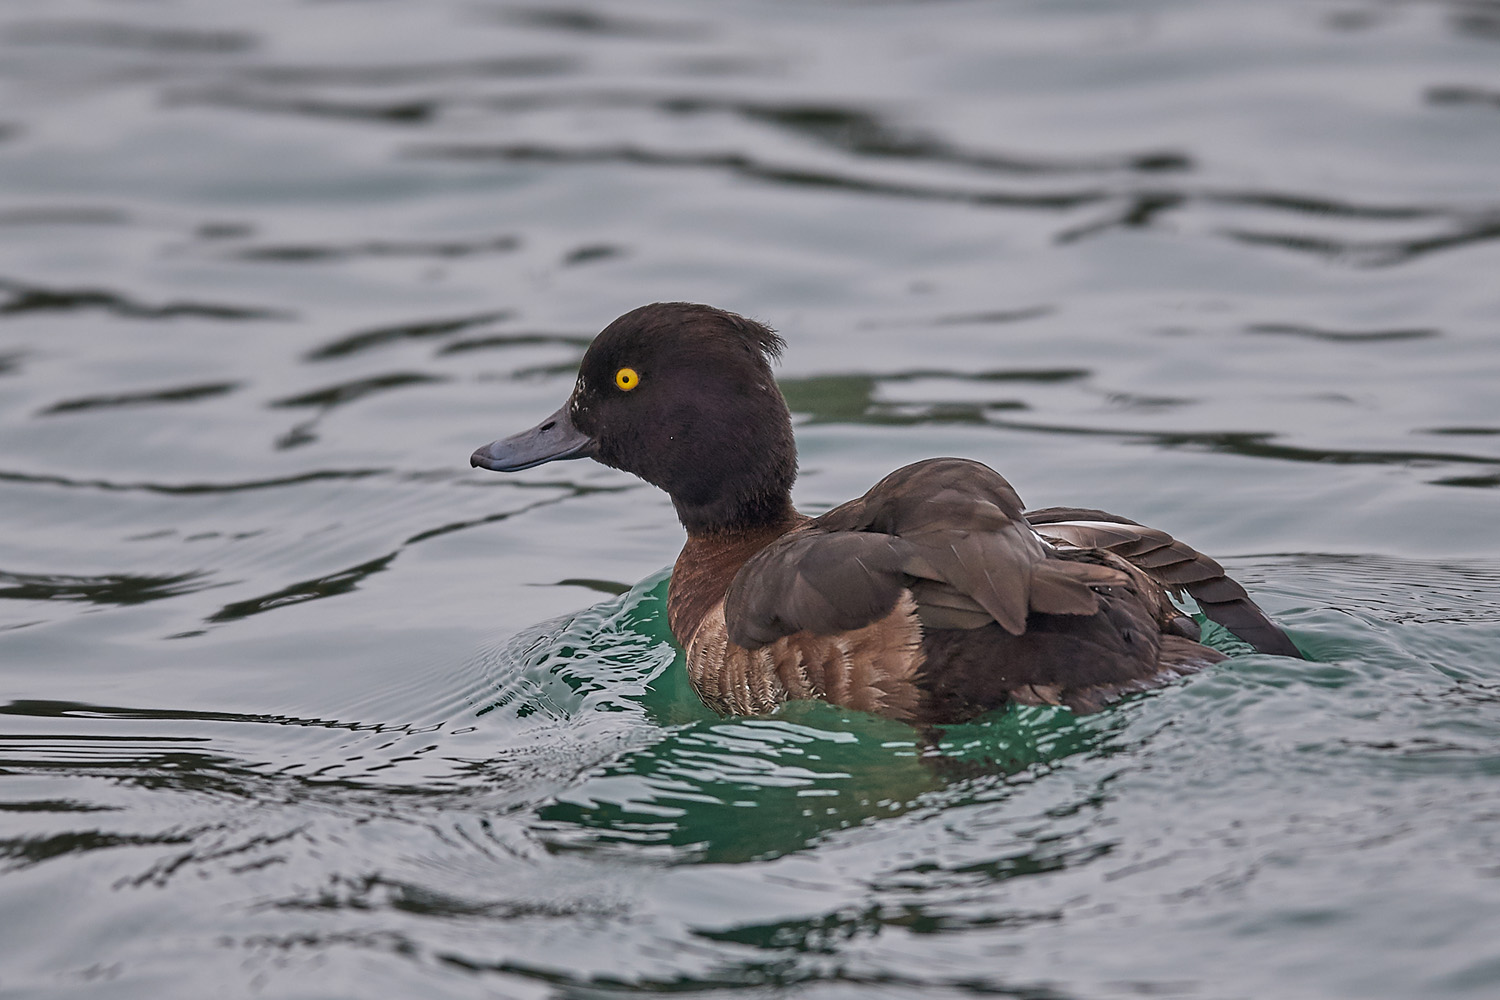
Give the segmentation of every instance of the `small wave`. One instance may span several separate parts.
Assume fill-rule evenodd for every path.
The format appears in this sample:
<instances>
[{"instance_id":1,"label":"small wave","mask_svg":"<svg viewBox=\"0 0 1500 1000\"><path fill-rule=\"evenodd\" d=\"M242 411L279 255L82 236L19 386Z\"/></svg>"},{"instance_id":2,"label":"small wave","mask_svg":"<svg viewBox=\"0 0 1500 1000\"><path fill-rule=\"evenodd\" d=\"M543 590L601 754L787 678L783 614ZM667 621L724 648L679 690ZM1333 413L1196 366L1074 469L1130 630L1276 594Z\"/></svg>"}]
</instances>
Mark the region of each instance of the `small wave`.
<instances>
[{"instance_id":1,"label":"small wave","mask_svg":"<svg viewBox=\"0 0 1500 1000\"><path fill-rule=\"evenodd\" d=\"M268 405L277 408L319 408L327 410L353 402L371 395L416 385L434 384L448 381L447 377L415 372L395 372L389 374L343 382L276 400Z\"/></svg>"},{"instance_id":2,"label":"small wave","mask_svg":"<svg viewBox=\"0 0 1500 1000\"><path fill-rule=\"evenodd\" d=\"M205 620L210 623L232 622L278 608L352 592L368 577L387 569L399 552L392 552L378 558L332 573L296 582L271 593L227 604Z\"/></svg>"},{"instance_id":3,"label":"small wave","mask_svg":"<svg viewBox=\"0 0 1500 1000\"><path fill-rule=\"evenodd\" d=\"M589 244L573 249L565 254L562 262L564 266L573 266L592 263L622 256L628 252L624 247L608 244Z\"/></svg>"},{"instance_id":4,"label":"small wave","mask_svg":"<svg viewBox=\"0 0 1500 1000\"><path fill-rule=\"evenodd\" d=\"M21 22L11 25L4 33L4 40L12 44L35 45L64 45L129 50L165 54L239 54L259 46L259 36L243 31L191 29L172 27L150 27L128 23L82 20Z\"/></svg>"},{"instance_id":5,"label":"small wave","mask_svg":"<svg viewBox=\"0 0 1500 1000\"><path fill-rule=\"evenodd\" d=\"M113 492L139 492L183 496L221 494L270 489L294 488L318 481L360 479L389 474L392 470L381 468L368 469L316 470L271 478L218 483L205 482L172 484L146 481L140 482L119 482L101 479L76 479L59 475L30 473L0 469L0 481L20 484Z\"/></svg>"},{"instance_id":6,"label":"small wave","mask_svg":"<svg viewBox=\"0 0 1500 1000\"><path fill-rule=\"evenodd\" d=\"M1469 465L1500 466L1500 458L1462 453L1395 449L1353 449L1319 448L1278 443L1276 434L1265 432L1177 431L1150 431L1108 427L1089 427L1023 422L997 416L990 423L1011 429L1042 433L1134 439L1167 449L1191 448L1226 454L1304 462L1356 465L1464 464Z\"/></svg>"},{"instance_id":7,"label":"small wave","mask_svg":"<svg viewBox=\"0 0 1500 1000\"><path fill-rule=\"evenodd\" d=\"M0 315L53 312L69 312L92 309L131 319L169 319L187 317L228 321L287 319L291 314L281 310L189 301L178 301L155 305L144 304L128 296L105 289L91 288L56 288L0 277L0 292L9 295L8 299L0 303Z\"/></svg>"},{"instance_id":8,"label":"small wave","mask_svg":"<svg viewBox=\"0 0 1500 1000\"><path fill-rule=\"evenodd\" d=\"M1055 308L1046 304L1032 307L1013 309L999 309L979 312L944 314L928 318L866 319L859 324L859 329L876 329L910 327L924 327L977 326L1000 325L1023 322L1048 316L1055 312Z\"/></svg>"},{"instance_id":9,"label":"small wave","mask_svg":"<svg viewBox=\"0 0 1500 1000\"><path fill-rule=\"evenodd\" d=\"M306 117L372 121L384 124L407 125L425 124L439 116L440 105L439 101L414 99L386 102L370 102L302 97L287 97L227 89L173 92L165 100L169 106L204 106L227 110L244 110L265 113L298 115Z\"/></svg>"},{"instance_id":10,"label":"small wave","mask_svg":"<svg viewBox=\"0 0 1500 1000\"><path fill-rule=\"evenodd\" d=\"M582 63L574 56L552 55L526 55L494 58L420 63L349 65L270 65L250 67L238 71L238 75L260 83L281 86L326 85L345 87L379 87L429 83L448 80L542 77L573 73Z\"/></svg>"},{"instance_id":11,"label":"small wave","mask_svg":"<svg viewBox=\"0 0 1500 1000\"><path fill-rule=\"evenodd\" d=\"M136 605L204 590L216 585L210 582L210 574L200 571L171 574L109 574L93 576L35 573L23 573L0 570L0 599L35 601L62 601L121 606Z\"/></svg>"},{"instance_id":12,"label":"small wave","mask_svg":"<svg viewBox=\"0 0 1500 1000\"><path fill-rule=\"evenodd\" d=\"M435 338L489 324L502 322L514 317L511 311L491 311L461 317L411 322L360 330L339 337L305 354L304 359L310 361L320 361L349 356L397 342Z\"/></svg>"},{"instance_id":13,"label":"small wave","mask_svg":"<svg viewBox=\"0 0 1500 1000\"><path fill-rule=\"evenodd\" d=\"M1222 235L1243 244L1273 247L1322 257L1332 262L1370 268L1390 267L1406 263L1432 254L1500 240L1500 217L1490 211L1478 215L1455 218L1445 231L1405 238L1368 240L1307 233L1229 228L1221 230Z\"/></svg>"},{"instance_id":14,"label":"small wave","mask_svg":"<svg viewBox=\"0 0 1500 1000\"><path fill-rule=\"evenodd\" d=\"M1428 88L1424 96L1429 103L1439 105L1476 105L1500 110L1500 90L1496 90L1469 86L1437 86Z\"/></svg>"},{"instance_id":15,"label":"small wave","mask_svg":"<svg viewBox=\"0 0 1500 1000\"><path fill-rule=\"evenodd\" d=\"M93 410L195 402L203 399L219 397L236 391L243 384L236 382L219 382L190 385L158 390L80 397L58 402L40 411L37 415L42 416Z\"/></svg>"},{"instance_id":16,"label":"small wave","mask_svg":"<svg viewBox=\"0 0 1500 1000\"><path fill-rule=\"evenodd\" d=\"M1104 201L1111 195L1103 190L1032 192L971 189L869 178L825 168L772 164L742 152L710 152L700 153L658 150L631 144L567 148L532 143L494 144L418 144L405 149L406 157L464 162L485 162L563 164L621 164L660 168L721 170L740 176L795 187L824 188L921 201L942 201L993 207L1007 207L1058 211Z\"/></svg>"},{"instance_id":17,"label":"small wave","mask_svg":"<svg viewBox=\"0 0 1500 1000\"><path fill-rule=\"evenodd\" d=\"M234 251L230 256L242 260L293 263L339 261L362 257L401 257L446 259L510 252L520 247L520 238L513 236L501 236L487 239L427 241L372 240L348 245L288 244L250 247Z\"/></svg>"},{"instance_id":18,"label":"small wave","mask_svg":"<svg viewBox=\"0 0 1500 1000\"><path fill-rule=\"evenodd\" d=\"M792 136L865 159L886 159L961 167L981 172L1018 175L1040 175L1131 172L1156 174L1189 171L1194 165L1190 157L1178 151L1160 150L1121 154L1067 157L1005 153L971 148L942 138L930 132L907 126L873 108L804 101L777 102L696 94L637 92L614 90L557 90L497 96L486 100L485 106L508 113L564 108L595 109L640 109L675 117L725 115L762 126L771 126Z\"/></svg>"},{"instance_id":19,"label":"small wave","mask_svg":"<svg viewBox=\"0 0 1500 1000\"><path fill-rule=\"evenodd\" d=\"M663 40L695 40L705 38L714 32L709 25L675 21L650 20L643 18L605 14L582 7L565 7L520 6L495 10L492 16L506 23L530 28L563 33L620 38L645 38Z\"/></svg>"},{"instance_id":20,"label":"small wave","mask_svg":"<svg viewBox=\"0 0 1500 1000\"><path fill-rule=\"evenodd\" d=\"M1248 326L1245 331L1254 334L1291 336L1331 343L1364 343L1417 340L1434 338L1440 335L1440 331L1433 328L1415 328L1368 330L1332 330L1291 323L1264 323Z\"/></svg>"},{"instance_id":21,"label":"small wave","mask_svg":"<svg viewBox=\"0 0 1500 1000\"><path fill-rule=\"evenodd\" d=\"M441 355L447 355L477 351L524 346L558 345L576 349L586 348L593 339L591 335L579 334L536 332L497 334L459 340L444 345L437 353Z\"/></svg>"}]
</instances>

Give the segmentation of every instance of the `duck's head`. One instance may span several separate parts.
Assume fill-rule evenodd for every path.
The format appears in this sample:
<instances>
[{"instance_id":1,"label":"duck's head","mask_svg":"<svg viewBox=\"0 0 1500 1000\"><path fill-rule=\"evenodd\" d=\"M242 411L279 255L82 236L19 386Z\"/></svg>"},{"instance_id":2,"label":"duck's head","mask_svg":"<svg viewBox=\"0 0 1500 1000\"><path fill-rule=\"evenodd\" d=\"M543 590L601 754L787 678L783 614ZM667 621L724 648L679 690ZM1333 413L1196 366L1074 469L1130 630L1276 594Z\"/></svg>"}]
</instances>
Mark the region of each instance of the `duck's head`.
<instances>
[{"instance_id":1,"label":"duck's head","mask_svg":"<svg viewBox=\"0 0 1500 1000\"><path fill-rule=\"evenodd\" d=\"M791 514L790 492L796 473L796 456L789 411L771 373L770 362L782 349L782 340L765 325L707 305L659 302L630 311L607 326L586 350L572 395L560 409L533 428L482 447L471 455L471 465L498 471L516 471L556 460L587 457L636 475L668 492L686 529L693 534L755 527L783 520Z\"/></svg>"}]
</instances>

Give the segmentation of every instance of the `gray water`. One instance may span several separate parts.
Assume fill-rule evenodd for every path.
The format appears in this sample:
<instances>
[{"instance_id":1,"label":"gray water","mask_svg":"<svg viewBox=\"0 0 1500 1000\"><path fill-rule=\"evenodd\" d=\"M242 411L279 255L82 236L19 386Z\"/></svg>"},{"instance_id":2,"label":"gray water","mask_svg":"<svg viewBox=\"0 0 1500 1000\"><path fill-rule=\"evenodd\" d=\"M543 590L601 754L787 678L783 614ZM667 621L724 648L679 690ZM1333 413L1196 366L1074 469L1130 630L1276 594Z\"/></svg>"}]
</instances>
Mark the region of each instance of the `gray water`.
<instances>
[{"instance_id":1,"label":"gray water","mask_svg":"<svg viewBox=\"0 0 1500 1000\"><path fill-rule=\"evenodd\" d=\"M0 997L890 997L1493 998L1500 987L1500 3L1450 2L590 2L578 4L12 0L0 9ZM908 460L952 453L992 463L1032 505L1097 505L1166 529L1224 560L1313 658L1305 663L1252 654L1090 717L1024 708L950 730L940 766L905 726L809 704L760 720L713 718L692 697L662 620L665 573L682 539L667 498L627 476L584 462L501 476L468 469L471 449L555 409L590 336L623 310L661 298L709 302L771 322L790 343L778 375L797 415L803 510L826 510Z\"/></svg>"}]
</instances>

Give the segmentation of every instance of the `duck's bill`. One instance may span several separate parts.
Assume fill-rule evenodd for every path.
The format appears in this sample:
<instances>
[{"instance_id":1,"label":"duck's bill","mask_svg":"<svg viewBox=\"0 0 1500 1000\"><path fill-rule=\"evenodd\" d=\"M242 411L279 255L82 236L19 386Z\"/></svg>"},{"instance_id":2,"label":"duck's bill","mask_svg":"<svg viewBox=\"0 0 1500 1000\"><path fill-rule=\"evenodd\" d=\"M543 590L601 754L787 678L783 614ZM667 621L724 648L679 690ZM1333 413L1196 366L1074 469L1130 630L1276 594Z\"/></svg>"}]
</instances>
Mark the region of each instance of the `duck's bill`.
<instances>
[{"instance_id":1,"label":"duck's bill","mask_svg":"<svg viewBox=\"0 0 1500 1000\"><path fill-rule=\"evenodd\" d=\"M568 417L566 405L533 428L477 449L471 456L471 466L504 472L517 471L558 460L588 457L592 454L593 440L575 427Z\"/></svg>"}]
</instances>

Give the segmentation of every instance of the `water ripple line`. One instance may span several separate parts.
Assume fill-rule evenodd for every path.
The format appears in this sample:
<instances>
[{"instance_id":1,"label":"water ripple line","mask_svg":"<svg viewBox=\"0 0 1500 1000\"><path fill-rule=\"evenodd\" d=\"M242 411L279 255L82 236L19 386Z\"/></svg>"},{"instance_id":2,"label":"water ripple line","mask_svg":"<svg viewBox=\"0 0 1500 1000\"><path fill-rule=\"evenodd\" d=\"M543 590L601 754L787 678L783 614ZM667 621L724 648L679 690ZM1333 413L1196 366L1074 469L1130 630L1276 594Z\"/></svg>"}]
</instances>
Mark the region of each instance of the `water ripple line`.
<instances>
[{"instance_id":1,"label":"water ripple line","mask_svg":"<svg viewBox=\"0 0 1500 1000\"><path fill-rule=\"evenodd\" d=\"M339 337L307 352L303 357L308 361L321 361L350 356L397 342L436 338L482 326L501 323L515 317L512 310L493 310L455 318L422 320L359 330Z\"/></svg>"},{"instance_id":2,"label":"water ripple line","mask_svg":"<svg viewBox=\"0 0 1500 1000\"><path fill-rule=\"evenodd\" d=\"M51 601L66 601L125 606L141 604L209 589L227 584L210 582L211 574L204 571L193 571L173 574L112 574L89 576L13 572L0 569L0 600Z\"/></svg>"},{"instance_id":3,"label":"water ripple line","mask_svg":"<svg viewBox=\"0 0 1500 1000\"><path fill-rule=\"evenodd\" d=\"M39 474L0 469L0 482L52 486L75 489L89 489L110 492L141 492L177 496L212 495L298 486L319 481L353 480L392 474L392 468L357 468L342 470L318 470L271 478L224 483L207 482L176 484L148 482L124 483L100 479L79 479L51 474Z\"/></svg>"},{"instance_id":4,"label":"water ripple line","mask_svg":"<svg viewBox=\"0 0 1500 1000\"><path fill-rule=\"evenodd\" d=\"M37 412L37 416L47 416L84 411L194 402L204 399L220 397L232 393L244 385L239 382L212 382L141 392L106 394L78 397L57 402Z\"/></svg>"},{"instance_id":5,"label":"water ripple line","mask_svg":"<svg viewBox=\"0 0 1500 1000\"><path fill-rule=\"evenodd\" d=\"M826 169L769 164L743 152L692 153L655 150L632 144L571 148L525 143L497 144L414 144L403 151L404 157L464 162L534 163L580 165L616 163L657 168L687 169L712 169L792 187L829 189L915 200L1054 211L1067 210L1108 200L1110 192L1100 189L1086 189L1068 192L1034 192L975 190L865 178Z\"/></svg>"},{"instance_id":6,"label":"water ripple line","mask_svg":"<svg viewBox=\"0 0 1500 1000\"><path fill-rule=\"evenodd\" d=\"M0 317L30 313L71 312L83 310L100 310L122 318L137 319L171 319L185 317L226 321L288 320L295 315L283 310L190 301L177 301L156 305L144 304L120 293L98 288L63 288L49 287L0 276L0 291L9 295L9 299L0 303Z\"/></svg>"}]
</instances>

